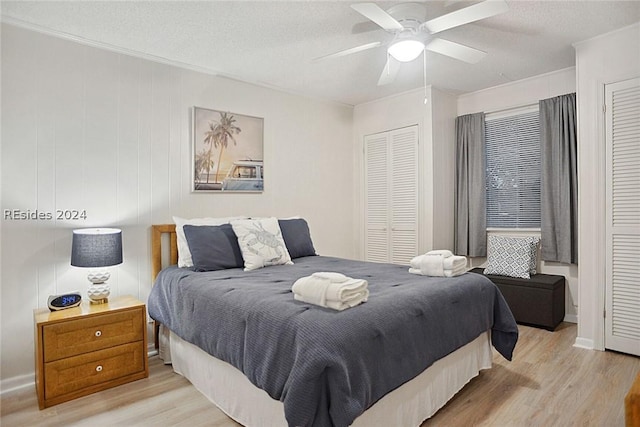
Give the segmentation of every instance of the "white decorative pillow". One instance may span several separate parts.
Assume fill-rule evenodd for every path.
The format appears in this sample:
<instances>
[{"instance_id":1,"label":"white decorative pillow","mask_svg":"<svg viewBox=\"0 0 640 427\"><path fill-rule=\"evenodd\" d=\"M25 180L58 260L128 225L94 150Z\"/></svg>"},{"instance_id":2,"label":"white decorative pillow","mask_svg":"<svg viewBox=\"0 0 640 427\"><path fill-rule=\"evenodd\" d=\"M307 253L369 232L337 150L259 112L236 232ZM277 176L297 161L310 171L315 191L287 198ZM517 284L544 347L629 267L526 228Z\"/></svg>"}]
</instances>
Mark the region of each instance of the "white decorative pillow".
<instances>
[{"instance_id":1,"label":"white decorative pillow","mask_svg":"<svg viewBox=\"0 0 640 427\"><path fill-rule=\"evenodd\" d=\"M488 241L488 259L484 274L500 275L521 278L529 279L531 274L536 274L536 263L537 246L539 241L539 237L515 237L499 236L491 235Z\"/></svg>"},{"instance_id":2,"label":"white decorative pillow","mask_svg":"<svg viewBox=\"0 0 640 427\"><path fill-rule=\"evenodd\" d=\"M176 226L176 231L178 255L178 267L193 267L193 262L192 257L184 231L184 225L188 225L203 226L201 225L215 226L229 223L234 220L244 219L247 217L232 217L210 218L200 218L186 219L174 216L173 219Z\"/></svg>"},{"instance_id":3,"label":"white decorative pillow","mask_svg":"<svg viewBox=\"0 0 640 427\"><path fill-rule=\"evenodd\" d=\"M231 225L238 239L238 243L244 260L245 271L253 270L272 265L289 264L293 264L289 253L286 247L278 222L277 218L263 218L259 219L241 220L232 221Z\"/></svg>"}]
</instances>

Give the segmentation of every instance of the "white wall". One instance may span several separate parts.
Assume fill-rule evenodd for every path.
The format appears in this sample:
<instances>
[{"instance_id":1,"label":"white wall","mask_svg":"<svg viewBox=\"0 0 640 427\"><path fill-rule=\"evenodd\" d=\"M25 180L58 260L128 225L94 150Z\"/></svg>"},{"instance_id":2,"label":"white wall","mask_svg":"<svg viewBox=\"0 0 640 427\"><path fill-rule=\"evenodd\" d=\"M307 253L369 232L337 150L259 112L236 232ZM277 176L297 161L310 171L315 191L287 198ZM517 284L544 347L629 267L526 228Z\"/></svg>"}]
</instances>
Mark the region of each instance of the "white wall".
<instances>
[{"instance_id":1,"label":"white wall","mask_svg":"<svg viewBox=\"0 0 640 427\"><path fill-rule=\"evenodd\" d=\"M605 305L604 299L606 278L605 273L606 247L605 224L605 206L606 200L605 179L605 130L603 109L605 85L640 76L640 23L576 44L577 59L576 63L578 96L578 128L579 148L578 152L579 210L579 263L580 289L579 299L580 309L576 345L603 350L605 346L604 337L604 320L602 315Z\"/></svg>"},{"instance_id":2,"label":"white wall","mask_svg":"<svg viewBox=\"0 0 640 427\"><path fill-rule=\"evenodd\" d=\"M561 70L518 81L459 96L457 107L459 115L481 112L489 113L526 105L535 104L540 100L576 91L576 73L574 67ZM577 322L579 285L577 266L558 263L543 262L541 264L540 272L547 274L556 274L565 276L567 283L565 299L565 321ZM509 235L532 234L540 236L540 233L509 231ZM473 266L481 265L486 259L483 258L473 259Z\"/></svg>"},{"instance_id":3,"label":"white wall","mask_svg":"<svg viewBox=\"0 0 640 427\"><path fill-rule=\"evenodd\" d=\"M425 103L425 88L411 91L355 106L354 117L355 194L358 198L354 218L359 246L359 259L364 256L363 220L364 216L364 185L363 140L364 136L417 124L419 128L419 184L418 188L419 196L419 231L418 248L420 253L436 248L453 248L453 211L455 168L455 142L454 138L455 108L455 97L430 86L426 88L427 102Z\"/></svg>"},{"instance_id":4,"label":"white wall","mask_svg":"<svg viewBox=\"0 0 640 427\"><path fill-rule=\"evenodd\" d=\"M456 97L432 87L430 98L432 107L430 119L431 152L430 159L433 172L431 177L433 195L429 209L433 212L432 227L432 244L427 249L447 248L453 250L454 244L455 173L456 159L455 125L456 111Z\"/></svg>"},{"instance_id":5,"label":"white wall","mask_svg":"<svg viewBox=\"0 0 640 427\"><path fill-rule=\"evenodd\" d=\"M93 226L117 226L123 229L124 264L112 268L112 295L131 294L145 301L150 290L150 224L171 222L172 214L186 217L241 215L286 217L298 214L308 219L317 251L322 254L354 258L356 251L353 217L353 185L352 107L317 101L92 47L4 24L2 28L1 87L2 95L1 208L51 212L61 209L85 209L88 219L75 221L35 220L1 220L1 382L2 390L34 381L32 309L45 306L48 295L78 289L84 293L87 289L86 270L69 266L72 229ZM191 109L194 105L264 118L264 159L267 172L263 194L198 194L190 193Z\"/></svg>"}]
</instances>

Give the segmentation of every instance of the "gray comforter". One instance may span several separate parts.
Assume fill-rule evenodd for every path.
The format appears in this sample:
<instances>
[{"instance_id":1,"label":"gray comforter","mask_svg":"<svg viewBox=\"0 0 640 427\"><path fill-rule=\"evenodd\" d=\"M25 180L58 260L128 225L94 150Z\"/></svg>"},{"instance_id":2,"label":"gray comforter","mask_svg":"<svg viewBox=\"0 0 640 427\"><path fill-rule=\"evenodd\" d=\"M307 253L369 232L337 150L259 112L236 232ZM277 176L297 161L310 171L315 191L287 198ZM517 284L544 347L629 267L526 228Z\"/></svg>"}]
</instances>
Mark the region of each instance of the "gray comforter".
<instances>
[{"instance_id":1,"label":"gray comforter","mask_svg":"<svg viewBox=\"0 0 640 427\"><path fill-rule=\"evenodd\" d=\"M202 273L171 267L162 271L153 287L148 303L151 317L167 326L183 339L241 370L253 384L284 403L285 415L290 426L348 426L359 415L383 396L419 374L433 363L474 339L484 331L491 329L492 345L509 361L519 335L512 315L501 294L491 281L480 275L469 273L453 278L435 278L410 274L404 266L370 263L318 256L295 259L295 265L272 266L249 272L233 269ZM333 271L369 281L369 301L356 307L339 312L294 300L291 287L295 280L318 271Z\"/></svg>"}]
</instances>

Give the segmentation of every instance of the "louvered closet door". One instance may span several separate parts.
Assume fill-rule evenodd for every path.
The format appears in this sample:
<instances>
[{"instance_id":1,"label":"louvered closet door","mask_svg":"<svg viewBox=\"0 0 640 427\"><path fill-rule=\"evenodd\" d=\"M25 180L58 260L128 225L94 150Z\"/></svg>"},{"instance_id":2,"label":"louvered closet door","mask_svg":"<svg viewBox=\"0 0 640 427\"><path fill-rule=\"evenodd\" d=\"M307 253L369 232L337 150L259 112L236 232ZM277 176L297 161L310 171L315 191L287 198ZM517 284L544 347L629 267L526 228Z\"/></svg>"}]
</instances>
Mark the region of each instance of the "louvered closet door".
<instances>
[{"instance_id":1,"label":"louvered closet door","mask_svg":"<svg viewBox=\"0 0 640 427\"><path fill-rule=\"evenodd\" d=\"M365 260L377 262L389 262L406 265L417 253L417 204L418 168L417 152L418 130L417 125L372 135L366 136L364 140L365 150Z\"/></svg>"},{"instance_id":2,"label":"louvered closet door","mask_svg":"<svg viewBox=\"0 0 640 427\"><path fill-rule=\"evenodd\" d=\"M390 261L395 264L408 264L411 259L417 255L417 206L418 166L417 144L418 132L417 126L413 126L396 130L390 132L391 176L391 254Z\"/></svg>"},{"instance_id":3,"label":"louvered closet door","mask_svg":"<svg viewBox=\"0 0 640 427\"><path fill-rule=\"evenodd\" d=\"M390 257L389 236L389 173L390 169L388 165L389 159L389 132L365 136L365 197L366 201L365 214L365 260L376 262L388 262Z\"/></svg>"},{"instance_id":4,"label":"louvered closet door","mask_svg":"<svg viewBox=\"0 0 640 427\"><path fill-rule=\"evenodd\" d=\"M605 337L605 348L640 355L640 77L606 86L606 135L607 157L607 267Z\"/></svg>"}]
</instances>

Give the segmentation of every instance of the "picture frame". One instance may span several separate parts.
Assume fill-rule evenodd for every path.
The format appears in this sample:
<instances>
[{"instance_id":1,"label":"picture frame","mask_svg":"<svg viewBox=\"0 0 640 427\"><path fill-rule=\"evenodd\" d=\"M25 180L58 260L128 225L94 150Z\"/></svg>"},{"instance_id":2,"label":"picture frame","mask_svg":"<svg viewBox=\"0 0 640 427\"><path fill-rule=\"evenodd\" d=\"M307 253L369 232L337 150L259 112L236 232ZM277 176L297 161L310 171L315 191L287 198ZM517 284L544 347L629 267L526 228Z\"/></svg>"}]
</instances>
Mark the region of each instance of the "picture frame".
<instances>
[{"instance_id":1,"label":"picture frame","mask_svg":"<svg viewBox=\"0 0 640 427\"><path fill-rule=\"evenodd\" d=\"M264 122L263 118L251 116L225 111L194 106L192 113L193 126L192 131L191 179L192 185L192 192L226 192L259 193L264 191L264 165L263 158Z\"/></svg>"}]
</instances>

